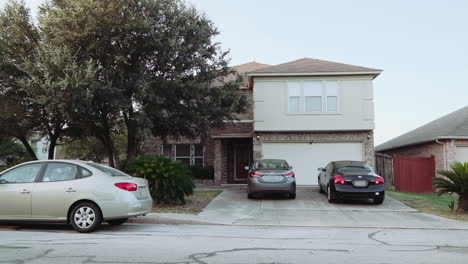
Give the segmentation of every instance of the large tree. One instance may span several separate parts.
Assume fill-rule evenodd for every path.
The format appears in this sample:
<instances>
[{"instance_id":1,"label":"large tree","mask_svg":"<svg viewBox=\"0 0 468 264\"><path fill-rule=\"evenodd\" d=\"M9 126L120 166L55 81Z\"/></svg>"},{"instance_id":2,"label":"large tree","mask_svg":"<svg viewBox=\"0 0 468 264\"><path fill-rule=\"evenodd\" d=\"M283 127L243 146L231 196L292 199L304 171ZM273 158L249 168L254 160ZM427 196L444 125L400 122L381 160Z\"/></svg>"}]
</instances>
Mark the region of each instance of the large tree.
<instances>
[{"instance_id":1,"label":"large tree","mask_svg":"<svg viewBox=\"0 0 468 264\"><path fill-rule=\"evenodd\" d=\"M28 75L22 70L22 66L26 60L32 59L35 50L39 43L39 33L30 18L29 10L25 7L23 2L9 1L0 12L0 119L0 134L9 137L14 137L22 143L32 159L37 159L34 151L29 144L28 139L39 124L36 113L30 108L31 102L26 94L19 89L18 81Z\"/></svg>"},{"instance_id":2,"label":"large tree","mask_svg":"<svg viewBox=\"0 0 468 264\"><path fill-rule=\"evenodd\" d=\"M247 98L238 92L239 82L223 83L217 82L228 74L226 54L213 39L218 33L212 22L193 8L185 5L182 1L169 0L53 0L42 6L39 19L44 37L55 46L66 46L75 53L79 61L94 60L101 66L97 80L101 84L99 92L94 93L93 102L94 111L88 119L98 124L98 135L108 134L109 145L113 144L110 136L113 130L119 130L115 121L120 116L124 121L127 138L127 161L135 158L138 147L148 132L153 136L179 136L192 137L204 134L209 127L222 125L224 120L234 119L234 113L244 113L248 107Z\"/></svg>"}]
</instances>

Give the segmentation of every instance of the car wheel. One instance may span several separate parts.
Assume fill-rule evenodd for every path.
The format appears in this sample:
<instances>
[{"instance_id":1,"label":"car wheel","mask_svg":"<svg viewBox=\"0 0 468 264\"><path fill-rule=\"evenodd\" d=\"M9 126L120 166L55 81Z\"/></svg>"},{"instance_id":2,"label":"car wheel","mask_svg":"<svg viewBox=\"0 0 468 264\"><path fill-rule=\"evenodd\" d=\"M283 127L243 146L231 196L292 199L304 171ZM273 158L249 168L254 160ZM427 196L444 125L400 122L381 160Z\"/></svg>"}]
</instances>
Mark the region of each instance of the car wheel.
<instances>
[{"instance_id":1,"label":"car wheel","mask_svg":"<svg viewBox=\"0 0 468 264\"><path fill-rule=\"evenodd\" d=\"M248 193L247 197L249 198L247 199L253 199L254 198L253 194L249 193Z\"/></svg>"},{"instance_id":2,"label":"car wheel","mask_svg":"<svg viewBox=\"0 0 468 264\"><path fill-rule=\"evenodd\" d=\"M325 193L323 189L322 188L321 184L319 183L319 193ZM318 181L320 182L320 180Z\"/></svg>"},{"instance_id":3,"label":"car wheel","mask_svg":"<svg viewBox=\"0 0 468 264\"><path fill-rule=\"evenodd\" d=\"M379 205L383 203L384 199L382 196L382 198L380 197L376 198L373 198L374 204L378 204Z\"/></svg>"},{"instance_id":4,"label":"car wheel","mask_svg":"<svg viewBox=\"0 0 468 264\"><path fill-rule=\"evenodd\" d=\"M83 202L75 206L71 213L70 218L70 222L73 228L77 231L81 233L86 233L94 231L102 222L102 217L99 208L95 204L87 202Z\"/></svg>"},{"instance_id":5,"label":"car wheel","mask_svg":"<svg viewBox=\"0 0 468 264\"><path fill-rule=\"evenodd\" d=\"M289 195L289 199L295 199L296 197L296 193L290 193Z\"/></svg>"},{"instance_id":6,"label":"car wheel","mask_svg":"<svg viewBox=\"0 0 468 264\"><path fill-rule=\"evenodd\" d=\"M124 218L122 219L118 219L110 220L106 221L111 225L115 226L125 224L123 223L127 222L128 218Z\"/></svg>"},{"instance_id":7,"label":"car wheel","mask_svg":"<svg viewBox=\"0 0 468 264\"><path fill-rule=\"evenodd\" d=\"M333 197L331 189L329 185L327 187L327 194L328 202L331 203L336 203L337 201L338 200L334 197Z\"/></svg>"}]
</instances>

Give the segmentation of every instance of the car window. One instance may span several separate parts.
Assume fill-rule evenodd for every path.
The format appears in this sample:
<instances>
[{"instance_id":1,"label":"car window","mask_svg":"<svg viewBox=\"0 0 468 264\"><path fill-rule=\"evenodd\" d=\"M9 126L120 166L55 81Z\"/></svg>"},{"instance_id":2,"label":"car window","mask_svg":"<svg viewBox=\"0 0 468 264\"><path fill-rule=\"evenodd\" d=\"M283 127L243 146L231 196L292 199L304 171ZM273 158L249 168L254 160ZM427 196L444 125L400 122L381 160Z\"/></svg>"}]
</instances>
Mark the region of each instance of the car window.
<instances>
[{"instance_id":1,"label":"car window","mask_svg":"<svg viewBox=\"0 0 468 264\"><path fill-rule=\"evenodd\" d=\"M42 181L45 182L65 181L69 180L73 180L78 178L78 173L77 166L72 164L62 163L49 163L44 174Z\"/></svg>"},{"instance_id":2,"label":"car window","mask_svg":"<svg viewBox=\"0 0 468 264\"><path fill-rule=\"evenodd\" d=\"M282 160L261 160L256 163L256 169L288 169L289 167L288 163L286 161Z\"/></svg>"},{"instance_id":3,"label":"car window","mask_svg":"<svg viewBox=\"0 0 468 264\"><path fill-rule=\"evenodd\" d=\"M11 170L5 173L0 176L0 183L30 183L34 182L43 164L44 163L33 163L35 164L30 164L21 166L17 168Z\"/></svg>"},{"instance_id":4,"label":"car window","mask_svg":"<svg viewBox=\"0 0 468 264\"><path fill-rule=\"evenodd\" d=\"M88 165L94 168L111 176L129 176L129 175L116 169L110 167L95 163L89 162L91 163L85 163Z\"/></svg>"},{"instance_id":5,"label":"car window","mask_svg":"<svg viewBox=\"0 0 468 264\"><path fill-rule=\"evenodd\" d=\"M352 172L372 172L372 168L370 166L366 165L356 165L354 166L347 166L339 167L337 168L337 172L341 173Z\"/></svg>"},{"instance_id":6,"label":"car window","mask_svg":"<svg viewBox=\"0 0 468 264\"><path fill-rule=\"evenodd\" d=\"M80 166L81 174L82 178L90 177L92 174L90 171L81 167Z\"/></svg>"}]
</instances>

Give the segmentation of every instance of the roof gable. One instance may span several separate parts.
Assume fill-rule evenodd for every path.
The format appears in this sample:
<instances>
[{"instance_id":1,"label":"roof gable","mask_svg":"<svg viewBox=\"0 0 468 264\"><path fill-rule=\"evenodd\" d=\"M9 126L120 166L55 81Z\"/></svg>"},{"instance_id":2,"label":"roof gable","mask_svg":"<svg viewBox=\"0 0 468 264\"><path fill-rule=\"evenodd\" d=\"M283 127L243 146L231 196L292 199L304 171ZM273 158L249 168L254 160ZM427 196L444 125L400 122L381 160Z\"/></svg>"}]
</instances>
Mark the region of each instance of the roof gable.
<instances>
[{"instance_id":1,"label":"roof gable","mask_svg":"<svg viewBox=\"0 0 468 264\"><path fill-rule=\"evenodd\" d=\"M463 137L468 138L468 105L456 111L435 120L413 130L379 145L375 149L375 151L383 151L410 145L427 142L443 138L459 138Z\"/></svg>"},{"instance_id":2,"label":"roof gable","mask_svg":"<svg viewBox=\"0 0 468 264\"><path fill-rule=\"evenodd\" d=\"M291 74L318 74L322 73L333 74L345 73L364 74L371 74L376 76L382 72L382 70L347 64L315 59L309 58L300 59L285 63L252 71L251 70L248 74L252 76L259 75Z\"/></svg>"}]
</instances>

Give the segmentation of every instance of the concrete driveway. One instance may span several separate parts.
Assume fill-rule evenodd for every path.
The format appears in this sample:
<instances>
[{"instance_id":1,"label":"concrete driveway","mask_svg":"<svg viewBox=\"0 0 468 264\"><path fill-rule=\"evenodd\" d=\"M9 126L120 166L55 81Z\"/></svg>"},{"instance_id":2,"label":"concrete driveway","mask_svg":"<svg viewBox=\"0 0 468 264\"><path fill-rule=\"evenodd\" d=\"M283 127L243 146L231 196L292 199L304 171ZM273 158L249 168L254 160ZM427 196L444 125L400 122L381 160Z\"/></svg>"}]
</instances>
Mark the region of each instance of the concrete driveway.
<instances>
[{"instance_id":1,"label":"concrete driveway","mask_svg":"<svg viewBox=\"0 0 468 264\"><path fill-rule=\"evenodd\" d=\"M319 194L316 187L298 187L296 200L292 200L278 196L270 196L260 199L248 200L244 186L228 187L218 197L213 200L203 212L198 215L157 214L161 221L171 219L187 223L187 222L231 225L258 226L300 226L323 227L367 227L390 228L420 228L453 229L468 229L468 223L461 222L418 212L414 209L408 207L398 201L387 196L382 205L376 205L366 201L357 201L345 203L329 204L324 194Z\"/></svg>"}]
</instances>

